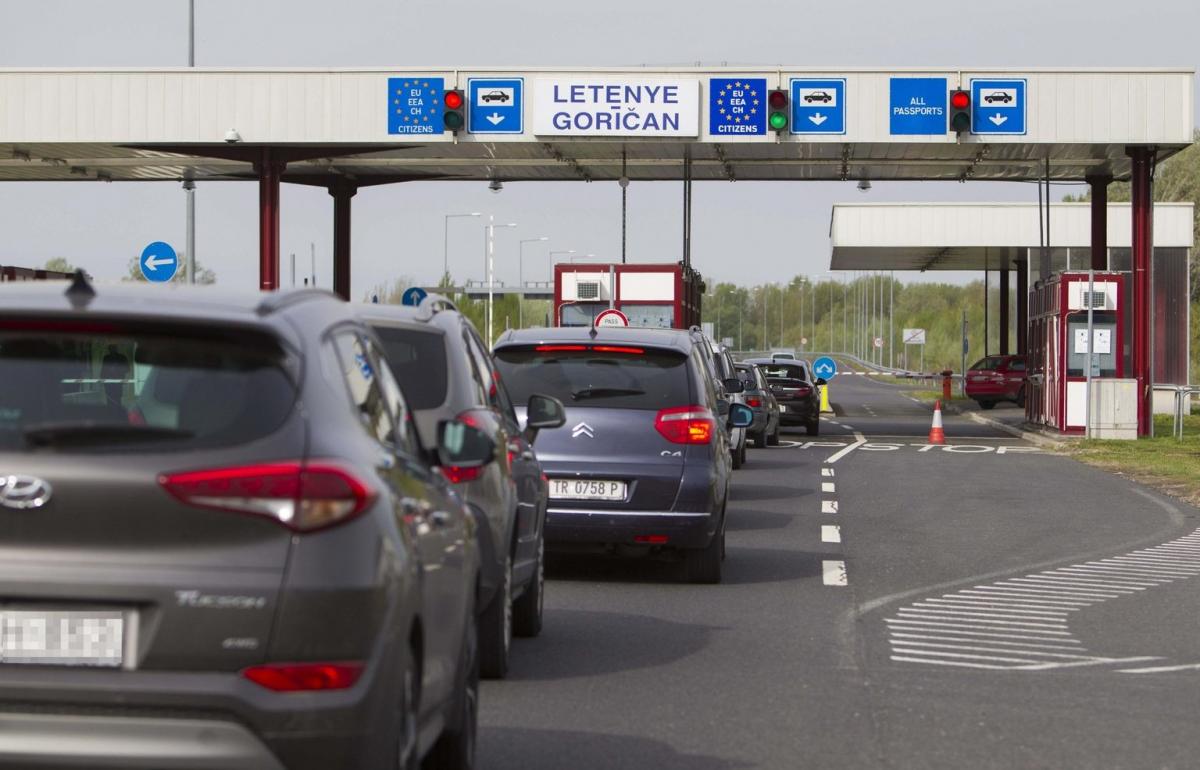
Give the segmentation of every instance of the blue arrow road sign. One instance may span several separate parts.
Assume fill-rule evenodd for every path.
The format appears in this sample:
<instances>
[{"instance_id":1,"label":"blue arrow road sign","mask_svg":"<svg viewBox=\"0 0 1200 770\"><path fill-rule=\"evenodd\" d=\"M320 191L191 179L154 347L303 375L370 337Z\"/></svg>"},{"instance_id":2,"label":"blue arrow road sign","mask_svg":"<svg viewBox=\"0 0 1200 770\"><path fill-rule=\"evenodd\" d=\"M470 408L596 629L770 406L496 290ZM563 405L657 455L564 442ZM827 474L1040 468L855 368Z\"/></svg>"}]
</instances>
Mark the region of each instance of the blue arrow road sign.
<instances>
[{"instance_id":1,"label":"blue arrow road sign","mask_svg":"<svg viewBox=\"0 0 1200 770\"><path fill-rule=\"evenodd\" d=\"M445 129L442 116L444 89L444 79L439 77L388 77L388 134L442 134Z\"/></svg>"},{"instance_id":2,"label":"blue arrow road sign","mask_svg":"<svg viewBox=\"0 0 1200 770\"><path fill-rule=\"evenodd\" d=\"M173 247L164 242L153 242L146 246L141 255L139 263L141 272L147 281L154 282L168 282L176 275L179 265L178 257Z\"/></svg>"},{"instance_id":3,"label":"blue arrow road sign","mask_svg":"<svg viewBox=\"0 0 1200 770\"><path fill-rule=\"evenodd\" d=\"M827 357L820 357L813 362L813 372L816 376L828 380L837 375L837 365L833 358Z\"/></svg>"},{"instance_id":4,"label":"blue arrow road sign","mask_svg":"<svg viewBox=\"0 0 1200 770\"><path fill-rule=\"evenodd\" d=\"M906 78L892 77L890 81L889 123L891 135L935 135L947 133L947 109L948 91L946 78Z\"/></svg>"},{"instance_id":5,"label":"blue arrow road sign","mask_svg":"<svg viewBox=\"0 0 1200 770\"><path fill-rule=\"evenodd\" d=\"M709 133L715 136L766 135L767 91L765 78L710 78L709 83Z\"/></svg>"},{"instance_id":6,"label":"blue arrow road sign","mask_svg":"<svg viewBox=\"0 0 1200 770\"><path fill-rule=\"evenodd\" d=\"M971 84L972 112L971 134L1012 135L1024 135L1026 131L1026 79L995 80L991 79L972 79Z\"/></svg>"},{"instance_id":7,"label":"blue arrow road sign","mask_svg":"<svg viewBox=\"0 0 1200 770\"><path fill-rule=\"evenodd\" d=\"M426 298L427 292L422 288L414 286L407 289L403 292L401 300L402 305L415 307L420 305L422 301Z\"/></svg>"},{"instance_id":8,"label":"blue arrow road sign","mask_svg":"<svg viewBox=\"0 0 1200 770\"><path fill-rule=\"evenodd\" d=\"M845 79L791 79L791 97L792 109L791 134L846 134Z\"/></svg>"},{"instance_id":9,"label":"blue arrow road sign","mask_svg":"<svg viewBox=\"0 0 1200 770\"><path fill-rule=\"evenodd\" d=\"M523 88L524 80L520 78L501 79L487 78L470 78L468 82L468 131L473 134L523 134Z\"/></svg>"}]
</instances>

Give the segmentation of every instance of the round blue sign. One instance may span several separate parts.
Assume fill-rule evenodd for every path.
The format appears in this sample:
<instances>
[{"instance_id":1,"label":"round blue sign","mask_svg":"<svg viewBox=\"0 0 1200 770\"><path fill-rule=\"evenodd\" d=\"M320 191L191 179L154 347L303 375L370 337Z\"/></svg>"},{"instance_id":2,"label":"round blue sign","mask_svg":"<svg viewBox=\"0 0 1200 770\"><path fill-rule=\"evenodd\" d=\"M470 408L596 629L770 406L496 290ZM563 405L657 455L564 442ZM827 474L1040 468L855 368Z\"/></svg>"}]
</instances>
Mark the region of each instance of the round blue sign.
<instances>
[{"instance_id":1,"label":"round blue sign","mask_svg":"<svg viewBox=\"0 0 1200 770\"><path fill-rule=\"evenodd\" d=\"M146 246L141 255L139 263L141 272L147 281L154 282L168 282L174 278L179 268L178 256L172 246L164 242L153 242Z\"/></svg>"},{"instance_id":2,"label":"round blue sign","mask_svg":"<svg viewBox=\"0 0 1200 770\"><path fill-rule=\"evenodd\" d=\"M415 286L406 289L402 295L401 301L403 305L416 307L420 305L422 301L426 298L428 294L424 289Z\"/></svg>"},{"instance_id":3,"label":"round blue sign","mask_svg":"<svg viewBox=\"0 0 1200 770\"><path fill-rule=\"evenodd\" d=\"M834 377L837 373L837 363L830 357L824 356L814 360L812 367L814 376L828 380Z\"/></svg>"}]
</instances>

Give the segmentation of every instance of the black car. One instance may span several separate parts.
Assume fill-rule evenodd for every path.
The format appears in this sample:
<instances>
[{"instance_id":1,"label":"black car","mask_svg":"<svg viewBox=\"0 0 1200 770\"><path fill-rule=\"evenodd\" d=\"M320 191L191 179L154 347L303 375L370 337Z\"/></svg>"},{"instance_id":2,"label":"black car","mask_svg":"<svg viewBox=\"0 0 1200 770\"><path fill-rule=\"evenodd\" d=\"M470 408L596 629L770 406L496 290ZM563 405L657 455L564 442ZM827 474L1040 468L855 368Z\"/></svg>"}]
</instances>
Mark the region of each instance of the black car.
<instances>
[{"instance_id":1,"label":"black car","mask_svg":"<svg viewBox=\"0 0 1200 770\"><path fill-rule=\"evenodd\" d=\"M808 103L817 102L829 103L833 99L832 95L824 91L816 91L806 94L804 97L804 101Z\"/></svg>"},{"instance_id":2,"label":"black car","mask_svg":"<svg viewBox=\"0 0 1200 770\"><path fill-rule=\"evenodd\" d=\"M759 365L779 405L781 425L788 426L803 425L809 435L818 435L820 426L820 396L817 386L826 384L820 377L813 381L807 362L793 359L775 359L755 358L744 362Z\"/></svg>"},{"instance_id":3,"label":"black car","mask_svg":"<svg viewBox=\"0 0 1200 770\"><path fill-rule=\"evenodd\" d=\"M779 405L765 376L759 366L751 363L742 362L735 364L738 376L742 380L745 389L743 393L744 401L754 414L754 422L747 429L747 434L758 448L779 445L780 417Z\"/></svg>"},{"instance_id":4,"label":"black car","mask_svg":"<svg viewBox=\"0 0 1200 770\"><path fill-rule=\"evenodd\" d=\"M489 103L494 101L498 101L502 103L509 101L510 97L508 93L503 91L492 91L482 94L480 98L484 102Z\"/></svg>"},{"instance_id":5,"label":"black car","mask_svg":"<svg viewBox=\"0 0 1200 770\"><path fill-rule=\"evenodd\" d=\"M569 327L505 332L494 348L497 367L518 403L539 392L554 396L567 405L567 426L541 432L538 451L551 485L546 530L547 549L580 549L635 554L670 552L681 554L691 581L719 583L724 555L725 513L732 465L726 422L743 428L753 420L749 408L718 397L701 355L705 339L686 331L606 327L593 330Z\"/></svg>"},{"instance_id":6,"label":"black car","mask_svg":"<svg viewBox=\"0 0 1200 770\"><path fill-rule=\"evenodd\" d=\"M523 432L506 388L473 324L446 298L431 294L417 307L372 304L360 306L360 314L380 338L386 359L401 381L410 402L417 431L423 440L432 442L442 421L455 418L479 428L506 452L502 461L483 467L452 472L450 479L476 517L482 564L480 603L480 666L485 677L500 678L507 674L512 635L534 637L541 631L544 586L543 535L548 498L547 484L532 445L532 435ZM542 413L557 411L557 417L537 427L557 427L563 425L562 405L556 402L541 405Z\"/></svg>"},{"instance_id":7,"label":"black car","mask_svg":"<svg viewBox=\"0 0 1200 770\"><path fill-rule=\"evenodd\" d=\"M265 295L143 285L90 287L80 273L75 283L11 284L0 288L0 679L0 767L200 767L254 770L412 767L423 754L431 767L470 768L473 762L478 686L475 602L479 568L473 520L438 468L484 466L496 451L487 436L459 421L444 422L437 451L427 451L411 427L408 406L369 329L333 294L313 290Z\"/></svg>"},{"instance_id":8,"label":"black car","mask_svg":"<svg viewBox=\"0 0 1200 770\"><path fill-rule=\"evenodd\" d=\"M986 103L992 103L996 102L1007 103L1013 101L1013 97L1007 92L1000 92L990 93L983 98Z\"/></svg>"}]
</instances>

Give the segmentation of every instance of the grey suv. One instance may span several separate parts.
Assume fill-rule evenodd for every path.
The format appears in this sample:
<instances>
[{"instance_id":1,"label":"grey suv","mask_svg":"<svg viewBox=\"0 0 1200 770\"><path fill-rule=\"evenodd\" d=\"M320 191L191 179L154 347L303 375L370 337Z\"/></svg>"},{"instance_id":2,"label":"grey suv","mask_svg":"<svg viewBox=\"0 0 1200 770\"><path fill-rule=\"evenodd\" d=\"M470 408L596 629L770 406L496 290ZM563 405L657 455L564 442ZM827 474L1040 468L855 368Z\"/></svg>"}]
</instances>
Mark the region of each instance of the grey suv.
<instances>
[{"instance_id":1,"label":"grey suv","mask_svg":"<svg viewBox=\"0 0 1200 770\"><path fill-rule=\"evenodd\" d=\"M563 425L562 405L555 402L538 406L544 420L525 434L519 425L514 407L473 324L445 298L431 294L417 307L372 304L360 306L360 314L381 339L384 353L409 397L417 429L424 440L434 437L438 424L447 419L458 419L480 428L505 452L499 462L450 476L476 517L483 568L481 581L480 652L483 676L501 678L507 674L512 635L534 637L541 631L544 583L544 524L547 506L547 485L532 445L536 428Z\"/></svg>"},{"instance_id":2,"label":"grey suv","mask_svg":"<svg viewBox=\"0 0 1200 770\"><path fill-rule=\"evenodd\" d=\"M705 335L694 326L690 334L704 343L701 354L720 397L732 403L745 404L744 387L736 370L733 359L727 348L717 343ZM730 432L730 446L733 469L739 469L745 464L747 453L747 429L742 427L731 427Z\"/></svg>"},{"instance_id":3,"label":"grey suv","mask_svg":"<svg viewBox=\"0 0 1200 770\"><path fill-rule=\"evenodd\" d=\"M546 544L558 550L581 548L633 554L668 552L681 554L690 581L715 583L721 580L725 538L725 510L732 467L726 425L748 426L754 417L749 408L721 399L701 357L706 343L685 331L658 329L565 327L505 332L495 346L496 365L518 400L545 392L569 404L569 427L543 431L539 450L551 485L551 504L546 523Z\"/></svg>"},{"instance_id":4,"label":"grey suv","mask_svg":"<svg viewBox=\"0 0 1200 770\"><path fill-rule=\"evenodd\" d=\"M461 421L442 424L439 449L428 453L410 426L407 405L370 332L336 296L316 291L236 297L207 290L131 285L93 289L80 276L65 293L63 283L7 285L0 290L0 742L0 766L119 768L197 767L254 770L412 767L422 755L433 768L472 767L479 686L474 601L480 568L472 517L437 469L482 467L494 456L490 439Z\"/></svg>"}]
</instances>

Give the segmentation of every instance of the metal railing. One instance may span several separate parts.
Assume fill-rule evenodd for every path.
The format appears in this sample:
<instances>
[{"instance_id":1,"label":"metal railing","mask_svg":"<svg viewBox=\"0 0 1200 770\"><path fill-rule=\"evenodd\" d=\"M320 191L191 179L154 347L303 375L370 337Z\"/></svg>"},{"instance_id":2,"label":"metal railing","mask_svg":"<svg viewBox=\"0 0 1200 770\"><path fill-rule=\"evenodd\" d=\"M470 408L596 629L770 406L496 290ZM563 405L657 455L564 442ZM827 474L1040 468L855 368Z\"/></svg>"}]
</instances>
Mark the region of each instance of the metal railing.
<instances>
[{"instance_id":1,"label":"metal railing","mask_svg":"<svg viewBox=\"0 0 1200 770\"><path fill-rule=\"evenodd\" d=\"M1183 441L1185 417L1188 411L1187 407L1189 395L1200 395L1200 385L1177 385L1173 386L1155 385L1156 389L1165 389L1169 388L1174 391L1173 436L1179 441Z\"/></svg>"}]
</instances>

